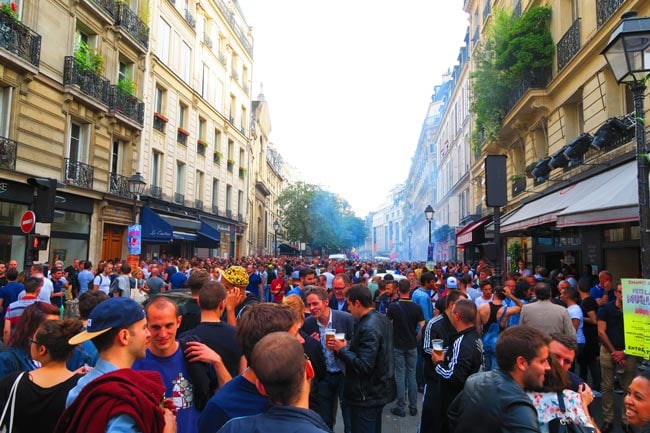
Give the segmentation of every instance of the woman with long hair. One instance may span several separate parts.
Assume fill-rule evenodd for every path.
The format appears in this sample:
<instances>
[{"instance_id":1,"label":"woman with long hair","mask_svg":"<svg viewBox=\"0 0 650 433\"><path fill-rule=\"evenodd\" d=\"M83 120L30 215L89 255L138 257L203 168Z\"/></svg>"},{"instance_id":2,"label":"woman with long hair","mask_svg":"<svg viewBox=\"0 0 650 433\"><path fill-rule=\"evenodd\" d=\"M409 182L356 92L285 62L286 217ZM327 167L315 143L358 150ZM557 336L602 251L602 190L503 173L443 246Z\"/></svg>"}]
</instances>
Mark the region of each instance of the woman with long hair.
<instances>
[{"instance_id":1,"label":"woman with long hair","mask_svg":"<svg viewBox=\"0 0 650 433\"><path fill-rule=\"evenodd\" d=\"M10 398L10 392L14 383L18 381L15 391L15 407L10 407L2 425L9 426L13 421L13 433L36 432L48 433L53 431L60 415L65 408L65 403L68 393L76 384L81 375L70 371L66 368L66 362L73 352L75 346L68 344L68 340L83 329L82 323L74 318L62 320L46 320L30 338L30 352L33 359L40 363L41 367L27 372L14 372L4 377L0 382L0 403L4 406Z\"/></svg>"},{"instance_id":2,"label":"woman with long hair","mask_svg":"<svg viewBox=\"0 0 650 433\"><path fill-rule=\"evenodd\" d=\"M59 309L51 304L37 301L26 308L21 315L9 339L8 346L0 352L0 379L8 374L15 371L26 371L33 370L37 367L34 363L30 355L30 340L42 323L48 320L55 320L59 318Z\"/></svg>"}]
</instances>

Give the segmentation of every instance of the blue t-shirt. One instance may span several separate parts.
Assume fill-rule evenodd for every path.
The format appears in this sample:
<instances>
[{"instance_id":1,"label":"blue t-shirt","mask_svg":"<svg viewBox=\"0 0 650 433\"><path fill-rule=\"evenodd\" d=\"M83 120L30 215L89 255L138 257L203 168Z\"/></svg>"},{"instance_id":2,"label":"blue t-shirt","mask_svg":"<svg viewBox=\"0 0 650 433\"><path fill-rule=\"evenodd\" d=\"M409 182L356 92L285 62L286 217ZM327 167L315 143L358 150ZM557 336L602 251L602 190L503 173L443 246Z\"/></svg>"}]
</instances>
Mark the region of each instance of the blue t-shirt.
<instances>
[{"instance_id":1,"label":"blue t-shirt","mask_svg":"<svg viewBox=\"0 0 650 433\"><path fill-rule=\"evenodd\" d=\"M172 290L177 290L183 288L187 280L187 276L184 273L180 272L176 272L171 276L169 277L169 281L171 285Z\"/></svg>"},{"instance_id":2,"label":"blue t-shirt","mask_svg":"<svg viewBox=\"0 0 650 433\"><path fill-rule=\"evenodd\" d=\"M88 270L84 269L84 270L80 271L78 275L77 274L77 279L79 283L79 296L89 290L89 283L94 280L94 276L92 272Z\"/></svg>"},{"instance_id":3,"label":"blue t-shirt","mask_svg":"<svg viewBox=\"0 0 650 433\"><path fill-rule=\"evenodd\" d=\"M193 400L193 387L189 380L189 376L186 365L186 361L180 346L180 344L175 353L168 357L159 357L152 354L148 348L146 351L146 356L144 359L136 360L132 368L135 370L142 370L155 371L159 372L161 376L166 389L165 397L171 399L179 410L176 416L177 426L178 433L195 433L197 430L197 425L200 412L194 407Z\"/></svg>"},{"instance_id":4,"label":"blue t-shirt","mask_svg":"<svg viewBox=\"0 0 650 433\"><path fill-rule=\"evenodd\" d=\"M268 404L268 398L260 394L255 385L240 375L234 378L223 386L208 402L200 416L198 426L198 433L215 433L228 421L234 418L259 414L264 412Z\"/></svg>"},{"instance_id":5,"label":"blue t-shirt","mask_svg":"<svg viewBox=\"0 0 650 433\"><path fill-rule=\"evenodd\" d=\"M0 297L3 301L2 308L2 317L3 319L9 305L14 302L18 300L18 296L24 289L24 285L15 281L10 281L4 286L0 288Z\"/></svg>"},{"instance_id":6,"label":"blue t-shirt","mask_svg":"<svg viewBox=\"0 0 650 433\"><path fill-rule=\"evenodd\" d=\"M262 282L261 276L256 272L255 272L249 276L249 282L246 288L246 290L251 292L256 295L259 295L259 287Z\"/></svg>"}]
</instances>

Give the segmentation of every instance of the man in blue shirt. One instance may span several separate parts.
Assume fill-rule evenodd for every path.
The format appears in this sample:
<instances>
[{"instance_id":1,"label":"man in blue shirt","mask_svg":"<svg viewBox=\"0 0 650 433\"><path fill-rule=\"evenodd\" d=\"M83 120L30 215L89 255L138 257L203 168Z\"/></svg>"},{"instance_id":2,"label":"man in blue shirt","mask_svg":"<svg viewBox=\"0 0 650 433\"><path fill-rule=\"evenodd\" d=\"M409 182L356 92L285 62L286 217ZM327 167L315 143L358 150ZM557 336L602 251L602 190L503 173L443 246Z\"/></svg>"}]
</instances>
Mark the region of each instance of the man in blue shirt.
<instances>
[{"instance_id":1,"label":"man in blue shirt","mask_svg":"<svg viewBox=\"0 0 650 433\"><path fill-rule=\"evenodd\" d=\"M599 282L595 286L590 289L590 296L597 301L598 306L601 306L609 302L612 303L616 300L616 298L612 290L612 275L608 270L603 270L598 274L598 278Z\"/></svg>"},{"instance_id":2,"label":"man in blue shirt","mask_svg":"<svg viewBox=\"0 0 650 433\"><path fill-rule=\"evenodd\" d=\"M135 361L144 357L146 347L149 342L150 334L147 328L145 316L140 305L132 299L124 297L117 297L106 300L97 305L88 318L87 329L69 340L69 344L76 345L92 339L99 353L100 358L94 368L78 381L77 385L67 394L66 407L70 407L83 392L84 388L90 384L93 380L121 369L130 369ZM109 419L105 428L106 433L132 433L140 432L137 422L131 415L119 414ZM174 414L168 409L163 409L164 423L163 433L176 433L176 422ZM70 422L70 411L65 411L60 422ZM72 411L81 412L85 410L84 406L75 405Z\"/></svg>"},{"instance_id":3,"label":"man in blue shirt","mask_svg":"<svg viewBox=\"0 0 650 433\"><path fill-rule=\"evenodd\" d=\"M79 285L79 291L78 295L80 296L88 290L91 289L92 291L92 283L94 276L91 271L92 267L92 263L89 261L84 261L82 265L83 269L78 273L77 278Z\"/></svg>"}]
</instances>

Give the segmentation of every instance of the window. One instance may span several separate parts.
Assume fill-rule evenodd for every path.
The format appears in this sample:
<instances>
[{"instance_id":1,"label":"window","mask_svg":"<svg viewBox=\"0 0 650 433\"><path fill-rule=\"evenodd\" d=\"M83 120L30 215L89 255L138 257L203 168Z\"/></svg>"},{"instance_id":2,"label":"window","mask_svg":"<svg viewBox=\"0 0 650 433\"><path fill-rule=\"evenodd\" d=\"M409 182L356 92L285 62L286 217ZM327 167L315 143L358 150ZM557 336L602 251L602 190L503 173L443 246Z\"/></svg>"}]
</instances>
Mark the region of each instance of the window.
<instances>
[{"instance_id":1,"label":"window","mask_svg":"<svg viewBox=\"0 0 650 433\"><path fill-rule=\"evenodd\" d=\"M210 72L208 67L204 62L203 66L202 73L201 96L207 100L209 93L208 86L209 88L209 82Z\"/></svg>"},{"instance_id":2,"label":"window","mask_svg":"<svg viewBox=\"0 0 650 433\"><path fill-rule=\"evenodd\" d=\"M161 61L167 64L169 61L169 53L170 41L171 27L164 19L160 18L159 23L158 29L157 44L157 54Z\"/></svg>"},{"instance_id":3,"label":"window","mask_svg":"<svg viewBox=\"0 0 650 433\"><path fill-rule=\"evenodd\" d=\"M244 157L245 157L245 150L240 148L239 153L239 165L240 167L244 167L245 165Z\"/></svg>"},{"instance_id":4,"label":"window","mask_svg":"<svg viewBox=\"0 0 650 433\"><path fill-rule=\"evenodd\" d=\"M221 133L219 130L215 129L214 134L214 150L216 151L220 151L221 149Z\"/></svg>"},{"instance_id":5,"label":"window","mask_svg":"<svg viewBox=\"0 0 650 433\"><path fill-rule=\"evenodd\" d=\"M120 158L122 153L121 150L122 145L119 140L114 140L111 147L110 166L110 172L116 174L120 174L121 168L121 163Z\"/></svg>"},{"instance_id":6,"label":"window","mask_svg":"<svg viewBox=\"0 0 650 433\"><path fill-rule=\"evenodd\" d=\"M237 213L240 215L244 214L243 213L243 191L239 190L238 192L237 205Z\"/></svg>"},{"instance_id":7,"label":"window","mask_svg":"<svg viewBox=\"0 0 650 433\"><path fill-rule=\"evenodd\" d=\"M154 151L152 157L151 181L151 186L159 186L161 177L162 167L162 162L163 154L159 152Z\"/></svg>"},{"instance_id":8,"label":"window","mask_svg":"<svg viewBox=\"0 0 650 433\"><path fill-rule=\"evenodd\" d=\"M11 104L13 89L12 87L0 87L0 136L5 137L9 137L9 130L11 111Z\"/></svg>"},{"instance_id":9,"label":"window","mask_svg":"<svg viewBox=\"0 0 650 433\"><path fill-rule=\"evenodd\" d=\"M229 139L228 142L228 151L227 155L228 159L233 159L234 157L234 143L233 141Z\"/></svg>"},{"instance_id":10,"label":"window","mask_svg":"<svg viewBox=\"0 0 650 433\"><path fill-rule=\"evenodd\" d=\"M165 90L158 86L156 86L155 92L154 109L156 113L158 113L163 114L164 110L165 94L166 94Z\"/></svg>"},{"instance_id":11,"label":"window","mask_svg":"<svg viewBox=\"0 0 650 433\"><path fill-rule=\"evenodd\" d=\"M212 197L211 197L213 209L217 208L218 206L219 190L219 180L215 178L213 178L212 183Z\"/></svg>"},{"instance_id":12,"label":"window","mask_svg":"<svg viewBox=\"0 0 650 433\"><path fill-rule=\"evenodd\" d=\"M241 128L241 132L244 133L244 130L247 126L247 112L246 107L242 105L241 110L241 124L240 122Z\"/></svg>"},{"instance_id":13,"label":"window","mask_svg":"<svg viewBox=\"0 0 650 433\"><path fill-rule=\"evenodd\" d=\"M232 187L231 185L227 185L226 190L226 208L227 214L231 212L232 210L232 206L231 202L232 198Z\"/></svg>"},{"instance_id":14,"label":"window","mask_svg":"<svg viewBox=\"0 0 650 433\"><path fill-rule=\"evenodd\" d=\"M185 128L187 115L188 107L182 103L180 103L179 105L179 109L178 116L179 114L178 121L178 127L183 128Z\"/></svg>"},{"instance_id":15,"label":"window","mask_svg":"<svg viewBox=\"0 0 650 433\"><path fill-rule=\"evenodd\" d=\"M118 77L118 81L133 80L134 76L133 69L134 71L134 66L133 62L129 59L124 57L120 55L119 64Z\"/></svg>"},{"instance_id":16,"label":"window","mask_svg":"<svg viewBox=\"0 0 650 433\"><path fill-rule=\"evenodd\" d=\"M185 42L182 43L181 56L180 60L181 62L181 71L180 75L182 80L189 84L190 82L190 77L191 69L190 69L192 61L191 56L192 55L190 46Z\"/></svg>"},{"instance_id":17,"label":"window","mask_svg":"<svg viewBox=\"0 0 650 433\"><path fill-rule=\"evenodd\" d=\"M195 188L195 200L199 200L202 201L204 193L204 174L202 171L198 170L196 171Z\"/></svg>"},{"instance_id":18,"label":"window","mask_svg":"<svg viewBox=\"0 0 650 433\"><path fill-rule=\"evenodd\" d=\"M68 156L71 162L86 162L87 156L88 125L82 124L75 121L71 121L70 126L70 135L68 151Z\"/></svg>"},{"instance_id":19,"label":"window","mask_svg":"<svg viewBox=\"0 0 650 433\"><path fill-rule=\"evenodd\" d=\"M199 130L198 131L198 135L199 139L204 140L205 140L206 136L206 123L207 123L205 119L199 116L198 126Z\"/></svg>"},{"instance_id":20,"label":"window","mask_svg":"<svg viewBox=\"0 0 650 433\"><path fill-rule=\"evenodd\" d=\"M176 168L176 182L175 191L177 195L179 194L184 195L185 189L186 166L184 162L180 161L177 161ZM183 199L180 200L182 202ZM175 201L179 202L179 200Z\"/></svg>"}]
</instances>

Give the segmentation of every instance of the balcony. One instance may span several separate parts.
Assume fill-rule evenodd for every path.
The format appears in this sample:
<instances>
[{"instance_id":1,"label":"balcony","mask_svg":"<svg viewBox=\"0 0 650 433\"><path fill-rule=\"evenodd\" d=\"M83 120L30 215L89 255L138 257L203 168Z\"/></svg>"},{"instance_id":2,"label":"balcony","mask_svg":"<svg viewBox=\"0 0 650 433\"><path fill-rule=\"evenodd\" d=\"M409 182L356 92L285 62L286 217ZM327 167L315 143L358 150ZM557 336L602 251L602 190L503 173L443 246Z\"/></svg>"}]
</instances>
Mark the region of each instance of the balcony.
<instances>
[{"instance_id":1,"label":"balcony","mask_svg":"<svg viewBox=\"0 0 650 433\"><path fill-rule=\"evenodd\" d=\"M86 3L91 6L95 11L99 13L107 19L110 18L110 24L114 23L115 11L115 0L90 0Z\"/></svg>"},{"instance_id":2,"label":"balcony","mask_svg":"<svg viewBox=\"0 0 650 433\"><path fill-rule=\"evenodd\" d=\"M195 19L188 9L185 9L184 14L184 18L188 25L194 29L195 29L196 25L196 21Z\"/></svg>"},{"instance_id":3,"label":"balcony","mask_svg":"<svg viewBox=\"0 0 650 433\"><path fill-rule=\"evenodd\" d=\"M81 188L92 189L94 177L94 168L87 164L77 161L73 161L68 158L65 158L64 178L67 185L73 185Z\"/></svg>"},{"instance_id":4,"label":"balcony","mask_svg":"<svg viewBox=\"0 0 650 433\"><path fill-rule=\"evenodd\" d=\"M242 135L246 135L246 131L244 127L245 126L240 126L240 132Z\"/></svg>"},{"instance_id":5,"label":"balcony","mask_svg":"<svg viewBox=\"0 0 650 433\"><path fill-rule=\"evenodd\" d=\"M5 137L0 137L0 169L15 171L16 165L16 157L18 142L9 139Z\"/></svg>"},{"instance_id":6,"label":"balcony","mask_svg":"<svg viewBox=\"0 0 650 433\"><path fill-rule=\"evenodd\" d=\"M223 16L225 17L233 32L235 34L242 45L245 51L252 57L252 46L245 34L237 22L233 14L230 9L223 0L216 0L215 2L217 7Z\"/></svg>"},{"instance_id":7,"label":"balcony","mask_svg":"<svg viewBox=\"0 0 650 433\"><path fill-rule=\"evenodd\" d=\"M199 210L203 210L203 201L195 198L194 207Z\"/></svg>"},{"instance_id":8,"label":"balcony","mask_svg":"<svg viewBox=\"0 0 650 433\"><path fill-rule=\"evenodd\" d=\"M242 214L238 214L238 218L236 219L240 222L243 222L243 216Z\"/></svg>"},{"instance_id":9,"label":"balcony","mask_svg":"<svg viewBox=\"0 0 650 433\"><path fill-rule=\"evenodd\" d=\"M114 113L122 115L135 122L140 128L143 126L144 118L144 102L124 91L116 85L111 85L109 88L109 107Z\"/></svg>"},{"instance_id":10,"label":"balcony","mask_svg":"<svg viewBox=\"0 0 650 433\"><path fill-rule=\"evenodd\" d=\"M234 124L234 115L230 114L232 115L229 115L229 120L228 118L229 124L230 122L233 126Z\"/></svg>"},{"instance_id":11,"label":"balcony","mask_svg":"<svg viewBox=\"0 0 650 433\"><path fill-rule=\"evenodd\" d=\"M513 108L530 89L541 89L546 87L550 81L552 74L550 69L538 71L532 74L531 78L519 82L516 87L510 95L508 101L506 108L506 112L510 112Z\"/></svg>"},{"instance_id":12,"label":"balcony","mask_svg":"<svg viewBox=\"0 0 650 433\"><path fill-rule=\"evenodd\" d=\"M26 26L16 19L4 13L0 13L0 46L12 54L8 57L4 52L0 53L0 59L5 58L11 62L19 65L33 72L38 72L40 60L41 40L41 36Z\"/></svg>"},{"instance_id":13,"label":"balcony","mask_svg":"<svg viewBox=\"0 0 650 433\"><path fill-rule=\"evenodd\" d=\"M620 7L624 2L624 0L596 0L597 26L599 28L606 23L609 19Z\"/></svg>"},{"instance_id":14,"label":"balcony","mask_svg":"<svg viewBox=\"0 0 650 433\"><path fill-rule=\"evenodd\" d=\"M110 82L91 70L83 71L76 64L73 56L66 56L64 59L64 65L63 84L66 86L75 86L82 94L91 98L97 102L105 105L109 105L109 88Z\"/></svg>"},{"instance_id":15,"label":"balcony","mask_svg":"<svg viewBox=\"0 0 650 433\"><path fill-rule=\"evenodd\" d=\"M131 194L129 190L128 181L128 177L115 173L109 173L109 183L108 192L115 195L122 197L128 198L132 198Z\"/></svg>"},{"instance_id":16,"label":"balcony","mask_svg":"<svg viewBox=\"0 0 650 433\"><path fill-rule=\"evenodd\" d=\"M184 194L182 194L177 192L175 193L174 194L174 202L178 204L184 205Z\"/></svg>"},{"instance_id":17,"label":"balcony","mask_svg":"<svg viewBox=\"0 0 650 433\"><path fill-rule=\"evenodd\" d=\"M218 216L219 214L219 210L218 206L214 205L212 207L212 212L213 214Z\"/></svg>"},{"instance_id":18,"label":"balcony","mask_svg":"<svg viewBox=\"0 0 650 433\"><path fill-rule=\"evenodd\" d=\"M256 176L256 178L255 185L256 189L260 191L264 197L269 197L271 194L271 192L263 180L260 176Z\"/></svg>"},{"instance_id":19,"label":"balcony","mask_svg":"<svg viewBox=\"0 0 650 433\"><path fill-rule=\"evenodd\" d=\"M226 217L228 218L232 218L232 210L230 209L226 209Z\"/></svg>"},{"instance_id":20,"label":"balcony","mask_svg":"<svg viewBox=\"0 0 650 433\"><path fill-rule=\"evenodd\" d=\"M219 52L217 55L219 62L224 66L226 66L227 61L226 58L223 53Z\"/></svg>"},{"instance_id":21,"label":"balcony","mask_svg":"<svg viewBox=\"0 0 650 433\"><path fill-rule=\"evenodd\" d=\"M244 93L247 95L249 95L250 90L248 85L246 84L244 84L243 87Z\"/></svg>"},{"instance_id":22,"label":"balcony","mask_svg":"<svg viewBox=\"0 0 650 433\"><path fill-rule=\"evenodd\" d=\"M162 197L162 187L153 185L149 187L151 188L150 189L149 194L151 197L161 199Z\"/></svg>"},{"instance_id":23,"label":"balcony","mask_svg":"<svg viewBox=\"0 0 650 433\"><path fill-rule=\"evenodd\" d=\"M145 54L148 48L149 36L149 29L145 23L130 9L127 3L120 2L116 4L115 25L120 29L124 31L142 48L142 52Z\"/></svg>"},{"instance_id":24,"label":"balcony","mask_svg":"<svg viewBox=\"0 0 650 433\"><path fill-rule=\"evenodd\" d=\"M580 39L580 18L578 18L561 38L556 47L557 54L558 72L562 70L575 56L581 48Z\"/></svg>"},{"instance_id":25,"label":"balcony","mask_svg":"<svg viewBox=\"0 0 650 433\"><path fill-rule=\"evenodd\" d=\"M212 47L212 41L210 37L207 33L205 33L203 38L203 42L207 47L211 49Z\"/></svg>"},{"instance_id":26,"label":"balcony","mask_svg":"<svg viewBox=\"0 0 650 433\"><path fill-rule=\"evenodd\" d=\"M239 75L237 71L233 70L231 73L231 77L234 81L238 81L239 79Z\"/></svg>"}]
</instances>

